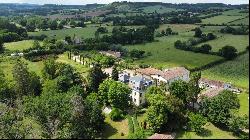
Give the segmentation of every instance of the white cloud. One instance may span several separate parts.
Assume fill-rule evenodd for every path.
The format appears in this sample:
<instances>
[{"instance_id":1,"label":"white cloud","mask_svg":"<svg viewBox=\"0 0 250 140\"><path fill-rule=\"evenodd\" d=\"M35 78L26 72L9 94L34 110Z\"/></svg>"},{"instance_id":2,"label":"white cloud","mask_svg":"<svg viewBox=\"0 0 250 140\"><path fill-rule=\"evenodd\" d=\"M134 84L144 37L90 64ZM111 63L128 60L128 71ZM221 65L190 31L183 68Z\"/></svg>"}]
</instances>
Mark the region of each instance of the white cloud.
<instances>
[{"instance_id":1,"label":"white cloud","mask_svg":"<svg viewBox=\"0 0 250 140\"><path fill-rule=\"evenodd\" d=\"M122 1L120 0L6 0L0 0L0 3L25 3L42 4L48 3L61 4L75 4L77 5L93 3L110 3L116 1ZM249 4L249 1L247 0L126 0L129 1L133 2L131 1L150 2L154 2L159 1L157 2L174 3L218 3L235 4Z\"/></svg>"}]
</instances>

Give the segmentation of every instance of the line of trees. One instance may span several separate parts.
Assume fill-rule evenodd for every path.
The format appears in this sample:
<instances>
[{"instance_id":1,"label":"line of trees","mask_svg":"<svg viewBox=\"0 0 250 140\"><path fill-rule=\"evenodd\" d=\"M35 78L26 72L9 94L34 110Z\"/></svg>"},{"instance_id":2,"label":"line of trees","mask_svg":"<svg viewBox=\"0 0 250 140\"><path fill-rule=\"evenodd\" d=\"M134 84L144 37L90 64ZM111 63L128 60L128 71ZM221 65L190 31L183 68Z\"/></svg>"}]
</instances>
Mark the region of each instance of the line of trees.
<instances>
[{"instance_id":1,"label":"line of trees","mask_svg":"<svg viewBox=\"0 0 250 140\"><path fill-rule=\"evenodd\" d=\"M223 33L227 33L235 35L248 35L249 33L249 27L245 26L243 26L236 28L228 26L226 26L226 27L221 29L220 32Z\"/></svg>"}]
</instances>

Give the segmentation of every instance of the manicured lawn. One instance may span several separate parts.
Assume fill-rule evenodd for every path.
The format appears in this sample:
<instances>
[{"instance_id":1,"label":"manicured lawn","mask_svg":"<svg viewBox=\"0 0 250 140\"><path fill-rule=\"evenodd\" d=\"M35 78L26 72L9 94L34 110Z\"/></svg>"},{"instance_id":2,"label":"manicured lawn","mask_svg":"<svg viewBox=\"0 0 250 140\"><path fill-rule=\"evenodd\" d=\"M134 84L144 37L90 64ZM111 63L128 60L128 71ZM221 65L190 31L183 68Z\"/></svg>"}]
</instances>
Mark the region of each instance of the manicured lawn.
<instances>
[{"instance_id":1,"label":"manicured lawn","mask_svg":"<svg viewBox=\"0 0 250 140\"><path fill-rule=\"evenodd\" d=\"M211 123L207 123L204 128L205 128L206 132L207 132L206 135L200 136L198 135L194 132L188 132L182 131L177 133L177 137L175 138L180 139L236 139L231 132L225 131L218 128Z\"/></svg>"},{"instance_id":2,"label":"manicured lawn","mask_svg":"<svg viewBox=\"0 0 250 140\"><path fill-rule=\"evenodd\" d=\"M186 66L189 68L193 68L202 66L209 63L223 58L216 56L197 53L190 52L176 49L174 47L174 42L178 40L186 40L193 37L191 36L194 34L186 33L185 34L181 34L176 36L170 36L159 38L155 38L160 41L159 42L155 42L137 45L133 45L125 46L123 47L129 50L136 49L143 50L147 53L151 53L152 55L141 59L134 62L136 64L147 64L160 68L164 67L164 68L168 67L181 66Z\"/></svg>"},{"instance_id":3,"label":"manicured lawn","mask_svg":"<svg viewBox=\"0 0 250 140\"><path fill-rule=\"evenodd\" d=\"M220 36L219 35L217 39L200 44L197 46L200 46L204 44L210 44L212 47L212 51L216 52L223 47L227 45L233 46L239 51L237 52L241 52L244 51L249 44L249 36L247 35L234 35L228 34L224 34Z\"/></svg>"},{"instance_id":4,"label":"manicured lawn","mask_svg":"<svg viewBox=\"0 0 250 140\"><path fill-rule=\"evenodd\" d=\"M21 51L25 49L31 48L33 44L34 40L25 40L21 41L8 43L6 43L5 42L4 47L6 50L15 51Z\"/></svg>"},{"instance_id":5,"label":"manicured lawn","mask_svg":"<svg viewBox=\"0 0 250 140\"><path fill-rule=\"evenodd\" d=\"M116 122L111 120L109 116L106 116L105 119L106 124L105 127L102 138L111 139L126 139L128 135L128 123L127 119L121 120L123 121L118 121ZM123 135L125 136L121 136L121 133L125 134Z\"/></svg>"},{"instance_id":6,"label":"manicured lawn","mask_svg":"<svg viewBox=\"0 0 250 140\"><path fill-rule=\"evenodd\" d=\"M226 82L230 82L234 85L239 86L237 87L249 88L249 53L247 53L238 57L234 60L225 62L225 63L218 65L215 66L202 72L202 77L205 77L210 79L219 80Z\"/></svg>"},{"instance_id":7,"label":"manicured lawn","mask_svg":"<svg viewBox=\"0 0 250 140\"><path fill-rule=\"evenodd\" d=\"M249 98L248 100L249 94L245 92L244 92L240 94L239 93L238 97L240 101L240 105L239 114L243 116L243 115L247 114L245 115L249 116Z\"/></svg>"}]
</instances>

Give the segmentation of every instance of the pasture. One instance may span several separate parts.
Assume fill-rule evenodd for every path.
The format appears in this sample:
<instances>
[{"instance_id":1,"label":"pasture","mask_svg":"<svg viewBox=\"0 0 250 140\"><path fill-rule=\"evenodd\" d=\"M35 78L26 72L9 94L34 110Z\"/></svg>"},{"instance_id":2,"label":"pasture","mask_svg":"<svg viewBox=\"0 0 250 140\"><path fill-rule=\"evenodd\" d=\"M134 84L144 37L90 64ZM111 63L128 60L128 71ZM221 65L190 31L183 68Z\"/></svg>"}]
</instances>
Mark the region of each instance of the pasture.
<instances>
[{"instance_id":1,"label":"pasture","mask_svg":"<svg viewBox=\"0 0 250 140\"><path fill-rule=\"evenodd\" d=\"M8 43L5 43L4 46L5 49L11 51L21 51L32 47L34 40L25 40L21 41Z\"/></svg>"},{"instance_id":2,"label":"pasture","mask_svg":"<svg viewBox=\"0 0 250 140\"><path fill-rule=\"evenodd\" d=\"M202 71L202 77L203 77L215 80L220 80L226 82L230 82L234 85L244 88L249 89L249 52L245 54L238 57L234 60L225 62L225 63L218 65L204 71Z\"/></svg>"},{"instance_id":3,"label":"pasture","mask_svg":"<svg viewBox=\"0 0 250 140\"><path fill-rule=\"evenodd\" d=\"M174 11L182 11L182 9L170 8L165 7L160 5L154 5L156 6L151 6L143 7L143 12L148 13L155 13L153 12L162 13L166 13Z\"/></svg>"},{"instance_id":4,"label":"pasture","mask_svg":"<svg viewBox=\"0 0 250 140\"><path fill-rule=\"evenodd\" d=\"M137 49L145 51L147 55L147 53L151 53L151 56L148 56L139 60L134 61L135 64L146 64L151 65L158 68L162 68L180 66L185 66L191 69L194 68L202 66L217 60L222 59L221 57L217 56L210 55L191 52L180 50L174 48L174 42L178 40L186 40L192 37L193 36L183 34L183 35L174 36L170 36L158 38L155 39L160 41L156 42L158 41L155 42L137 45L131 45L125 46L123 47L129 50Z\"/></svg>"},{"instance_id":5,"label":"pasture","mask_svg":"<svg viewBox=\"0 0 250 140\"><path fill-rule=\"evenodd\" d=\"M236 24L249 25L249 17L246 17L246 18L235 21L230 23L231 24Z\"/></svg>"},{"instance_id":6,"label":"pasture","mask_svg":"<svg viewBox=\"0 0 250 140\"><path fill-rule=\"evenodd\" d=\"M160 31L165 30L169 27L175 32L181 33L190 31L191 30L197 27L199 27L199 26L192 24L162 24L164 25L160 25L160 26L156 31L162 32Z\"/></svg>"},{"instance_id":7,"label":"pasture","mask_svg":"<svg viewBox=\"0 0 250 140\"><path fill-rule=\"evenodd\" d=\"M212 51L217 52L223 47L227 45L233 46L239 51L237 52L241 52L244 51L249 44L249 36L247 35L234 35L228 34L224 34L220 36L219 35L217 39L206 42L198 45L199 46L200 46L204 44L210 44L212 47Z\"/></svg>"},{"instance_id":8,"label":"pasture","mask_svg":"<svg viewBox=\"0 0 250 140\"><path fill-rule=\"evenodd\" d=\"M94 34L98 27L96 26L98 25L93 25L83 28L74 28L58 30L41 31L35 32L29 32L28 34L31 36L38 36L43 34L46 35L51 38L60 39L64 39L66 35L67 36L73 36L75 35L80 38L90 38L94 37Z\"/></svg>"},{"instance_id":9,"label":"pasture","mask_svg":"<svg viewBox=\"0 0 250 140\"><path fill-rule=\"evenodd\" d=\"M5 75L8 80L12 80L13 78L12 71L14 66L17 59L18 58L14 58L7 56L4 56L0 57L0 67L4 72ZM29 70L30 71L31 71L35 72L38 76L42 76L42 72L41 71L43 67L43 63L42 61L36 62L31 62L23 58L20 58L20 60L24 62L27 66Z\"/></svg>"},{"instance_id":10,"label":"pasture","mask_svg":"<svg viewBox=\"0 0 250 140\"><path fill-rule=\"evenodd\" d=\"M231 21L233 21L237 19L242 18L242 16L237 16L239 15L235 16L221 15L213 17L210 18L202 19L202 23L200 24L226 24Z\"/></svg>"}]
</instances>

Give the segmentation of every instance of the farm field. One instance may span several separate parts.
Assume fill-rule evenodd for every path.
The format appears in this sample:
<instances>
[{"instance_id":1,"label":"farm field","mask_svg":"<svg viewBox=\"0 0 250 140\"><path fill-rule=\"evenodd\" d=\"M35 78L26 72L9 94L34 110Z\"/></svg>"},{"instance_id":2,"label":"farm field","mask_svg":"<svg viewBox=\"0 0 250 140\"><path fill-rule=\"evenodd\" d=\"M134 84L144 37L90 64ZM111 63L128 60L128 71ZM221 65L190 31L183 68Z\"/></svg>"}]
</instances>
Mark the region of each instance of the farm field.
<instances>
[{"instance_id":1,"label":"farm field","mask_svg":"<svg viewBox=\"0 0 250 140\"><path fill-rule=\"evenodd\" d=\"M146 54L150 52L152 55L141 59L134 62L134 63L139 64L148 64L158 68L172 67L177 66L186 66L191 69L194 68L202 66L211 62L216 61L223 58L216 56L197 53L189 52L181 50L175 49L174 46L174 42L178 40L186 40L190 38L190 35L188 38L184 33L183 37L182 35L174 36L170 36L166 37L158 38L159 42L155 42L139 45L131 45L123 47L129 50L137 49L142 50L146 52Z\"/></svg>"},{"instance_id":2,"label":"farm field","mask_svg":"<svg viewBox=\"0 0 250 140\"><path fill-rule=\"evenodd\" d=\"M5 49L11 51L21 51L25 49L31 48L33 44L34 40L25 40L21 41L8 43L5 43L4 46Z\"/></svg>"},{"instance_id":3,"label":"farm field","mask_svg":"<svg viewBox=\"0 0 250 140\"><path fill-rule=\"evenodd\" d=\"M183 11L180 9L172 8L168 8L160 5L156 5L154 6L148 6L143 8L143 12L148 13L154 13L156 11L158 13L166 13L174 11Z\"/></svg>"},{"instance_id":4,"label":"farm field","mask_svg":"<svg viewBox=\"0 0 250 140\"><path fill-rule=\"evenodd\" d=\"M223 47L227 45L233 46L239 51L237 52L241 52L244 51L249 44L249 36L247 35L234 35L228 34L224 34L220 36L218 36L219 38L197 45L200 46L204 44L210 44L212 47L212 51L217 52Z\"/></svg>"},{"instance_id":5,"label":"farm field","mask_svg":"<svg viewBox=\"0 0 250 140\"><path fill-rule=\"evenodd\" d=\"M234 9L232 10L225 11L221 14L226 15L239 16L245 16L249 14L247 13L239 13L243 10L235 9Z\"/></svg>"},{"instance_id":6,"label":"farm field","mask_svg":"<svg viewBox=\"0 0 250 140\"><path fill-rule=\"evenodd\" d=\"M200 24L224 24L222 23L226 24L231 21L241 18L243 17L241 16L237 16L239 15L235 16L220 15L218 16L212 17L210 18L202 19L202 23Z\"/></svg>"},{"instance_id":7,"label":"farm field","mask_svg":"<svg viewBox=\"0 0 250 140\"><path fill-rule=\"evenodd\" d=\"M66 37L64 36L69 36L73 37L75 35L79 38L93 38L95 35L95 31L96 31L99 26L100 28L100 24L91 24L84 28L72 28L68 29L54 30L45 31L31 32L27 33L31 36L39 36L43 34L47 35L48 37L58 39L58 40L63 39ZM108 34L110 33L115 26L107 26L106 24L102 24L101 26L107 28L109 32ZM139 28L144 26L126 26L124 27L131 28ZM99 34L102 35L104 34Z\"/></svg>"},{"instance_id":8,"label":"farm field","mask_svg":"<svg viewBox=\"0 0 250 140\"><path fill-rule=\"evenodd\" d=\"M220 80L226 82L230 82L234 85L245 88L249 89L249 52L245 54L238 57L234 60L225 62L225 63L218 65L204 71L202 71L202 77L203 77L215 80Z\"/></svg>"},{"instance_id":9,"label":"farm field","mask_svg":"<svg viewBox=\"0 0 250 140\"><path fill-rule=\"evenodd\" d=\"M8 80L12 80L13 79L12 70L15 64L16 58L6 57L4 57L4 56L0 58L0 66L4 72L5 75ZM19 59L28 65L27 66L29 70L30 71L31 71L35 72L38 76L42 76L42 72L41 71L43 67L43 63L42 61L36 62L31 62L23 58Z\"/></svg>"},{"instance_id":10,"label":"farm field","mask_svg":"<svg viewBox=\"0 0 250 140\"><path fill-rule=\"evenodd\" d=\"M56 39L64 39L64 37L68 35L70 36L74 36L74 33L77 37L82 38L82 37L85 38L89 38L94 37L94 34L98 27L92 26L87 26L89 27L81 28L73 28L69 29L55 30L46 31L32 32L27 33L31 36L38 36L43 34L47 35L47 36L52 38L54 37Z\"/></svg>"},{"instance_id":11,"label":"farm field","mask_svg":"<svg viewBox=\"0 0 250 140\"><path fill-rule=\"evenodd\" d=\"M160 27L156 30L160 32L163 30L165 30L169 27L175 32L184 33L182 32L187 32L199 26L192 24L162 24L164 25L160 25Z\"/></svg>"},{"instance_id":12,"label":"farm field","mask_svg":"<svg viewBox=\"0 0 250 140\"><path fill-rule=\"evenodd\" d=\"M249 25L249 17L246 18L229 23L231 24L236 24Z\"/></svg>"}]
</instances>

